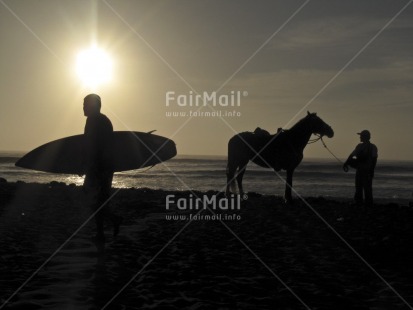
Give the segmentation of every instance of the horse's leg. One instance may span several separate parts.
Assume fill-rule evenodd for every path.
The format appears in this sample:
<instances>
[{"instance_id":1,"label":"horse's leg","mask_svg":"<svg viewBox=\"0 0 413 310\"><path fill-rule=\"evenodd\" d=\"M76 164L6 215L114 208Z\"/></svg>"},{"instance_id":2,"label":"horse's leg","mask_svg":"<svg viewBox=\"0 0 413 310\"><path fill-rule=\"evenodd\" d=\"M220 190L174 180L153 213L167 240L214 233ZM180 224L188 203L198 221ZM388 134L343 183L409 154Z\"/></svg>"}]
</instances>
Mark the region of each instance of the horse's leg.
<instances>
[{"instance_id":1,"label":"horse's leg","mask_svg":"<svg viewBox=\"0 0 413 310\"><path fill-rule=\"evenodd\" d=\"M287 179L284 198L286 203L289 204L293 203L292 202L292 181L294 169L287 169Z\"/></svg>"},{"instance_id":2,"label":"horse's leg","mask_svg":"<svg viewBox=\"0 0 413 310\"><path fill-rule=\"evenodd\" d=\"M227 181L226 186L226 196L229 196L231 192L231 186L233 178L233 172L231 168L230 170L230 166L229 162L228 162L226 170Z\"/></svg>"},{"instance_id":3,"label":"horse's leg","mask_svg":"<svg viewBox=\"0 0 413 310\"><path fill-rule=\"evenodd\" d=\"M239 192L242 198L244 195L244 193L242 184L243 176L246 170L246 167L248 163L248 161L244 162L239 166L238 174L237 172L237 178L236 176Z\"/></svg>"},{"instance_id":4,"label":"horse's leg","mask_svg":"<svg viewBox=\"0 0 413 310\"><path fill-rule=\"evenodd\" d=\"M228 162L226 170L227 179L226 188L226 196L229 196L234 186L235 176L236 169L236 165L234 165L232 161L228 160Z\"/></svg>"},{"instance_id":5,"label":"horse's leg","mask_svg":"<svg viewBox=\"0 0 413 310\"><path fill-rule=\"evenodd\" d=\"M226 187L226 192L225 192L227 197L230 196L231 192L233 189L235 174L238 164L238 160L236 154L236 150L237 146L235 142L235 137L234 137L229 140L228 145L228 155L226 171L227 180Z\"/></svg>"}]
</instances>

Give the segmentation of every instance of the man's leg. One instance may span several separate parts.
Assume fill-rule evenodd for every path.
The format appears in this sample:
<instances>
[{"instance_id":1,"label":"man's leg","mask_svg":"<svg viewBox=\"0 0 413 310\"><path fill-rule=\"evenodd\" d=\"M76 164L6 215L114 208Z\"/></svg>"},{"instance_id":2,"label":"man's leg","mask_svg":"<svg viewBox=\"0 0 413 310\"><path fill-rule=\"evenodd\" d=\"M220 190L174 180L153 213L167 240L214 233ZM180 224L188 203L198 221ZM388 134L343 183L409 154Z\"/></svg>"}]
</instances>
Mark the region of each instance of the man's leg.
<instances>
[{"instance_id":1,"label":"man's leg","mask_svg":"<svg viewBox=\"0 0 413 310\"><path fill-rule=\"evenodd\" d=\"M370 174L368 173L366 173L363 178L364 180L364 185L365 203L366 207L372 207L373 205L373 197L372 182L373 180Z\"/></svg>"},{"instance_id":2,"label":"man's leg","mask_svg":"<svg viewBox=\"0 0 413 310\"><path fill-rule=\"evenodd\" d=\"M96 239L104 242L104 235L103 210L98 209L102 206L102 198L103 200L101 189L98 178L93 174L87 174L85 177L84 186L86 202L91 208L94 213L98 210L94 217L96 225Z\"/></svg>"},{"instance_id":3,"label":"man's leg","mask_svg":"<svg viewBox=\"0 0 413 310\"><path fill-rule=\"evenodd\" d=\"M102 208L95 214L96 230L97 230L96 234L96 238L100 240L104 240L104 208ZM102 205L99 200L98 201L95 206L95 211L99 209L101 206Z\"/></svg>"},{"instance_id":4,"label":"man's leg","mask_svg":"<svg viewBox=\"0 0 413 310\"><path fill-rule=\"evenodd\" d=\"M95 207L94 211L98 211L95 215L96 226L97 230L97 238L104 238L104 219L108 216L107 213L110 212L108 207L111 187L112 178L107 176L101 175L99 178L99 184L97 198Z\"/></svg>"},{"instance_id":5,"label":"man's leg","mask_svg":"<svg viewBox=\"0 0 413 310\"><path fill-rule=\"evenodd\" d=\"M362 175L361 171L357 170L356 172L355 181L355 192L354 199L357 205L358 204L362 204L363 202L363 182Z\"/></svg>"},{"instance_id":6,"label":"man's leg","mask_svg":"<svg viewBox=\"0 0 413 310\"><path fill-rule=\"evenodd\" d=\"M113 227L113 236L117 236L119 232L119 228L123 220L123 218L113 213L109 204L109 201L106 201L110 198L111 190L111 186L113 177L113 173L108 173L102 181L102 204L106 202L106 204L102 209L102 223L104 218L105 218L109 219L112 223Z\"/></svg>"}]
</instances>

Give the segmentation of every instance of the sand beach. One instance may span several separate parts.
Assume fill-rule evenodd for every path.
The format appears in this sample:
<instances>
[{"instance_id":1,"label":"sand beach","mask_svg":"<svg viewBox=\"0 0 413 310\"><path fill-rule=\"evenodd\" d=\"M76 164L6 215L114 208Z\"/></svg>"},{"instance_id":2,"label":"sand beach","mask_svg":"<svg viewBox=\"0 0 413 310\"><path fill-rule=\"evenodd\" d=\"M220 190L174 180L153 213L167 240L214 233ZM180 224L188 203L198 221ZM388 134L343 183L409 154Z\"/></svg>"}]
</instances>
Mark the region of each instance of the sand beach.
<instances>
[{"instance_id":1,"label":"sand beach","mask_svg":"<svg viewBox=\"0 0 413 310\"><path fill-rule=\"evenodd\" d=\"M337 201L320 197L306 198L308 205L298 200L291 206L284 205L281 197L253 193L235 210L213 210L225 220L199 218L188 220L191 215L212 215L209 210L181 210L173 206L165 207L166 195L186 198L193 194L222 197L218 192L171 192L147 189L120 189L112 201L112 207L125 219L117 238L111 236L111 228L107 226L105 247L94 242L94 224L93 219L73 235L91 214L91 210L84 204L82 188L56 183L46 184L4 183L0 186L0 269L1 303L5 309L125 309L307 309L408 309L407 303L413 303L412 263L413 209L402 203L377 203L373 209L364 210L350 205L348 201ZM179 219L172 220L172 215L180 215ZM17 294L4 304L17 289ZM343 243L338 234L349 244ZM22 287L29 277L33 277Z\"/></svg>"}]
</instances>

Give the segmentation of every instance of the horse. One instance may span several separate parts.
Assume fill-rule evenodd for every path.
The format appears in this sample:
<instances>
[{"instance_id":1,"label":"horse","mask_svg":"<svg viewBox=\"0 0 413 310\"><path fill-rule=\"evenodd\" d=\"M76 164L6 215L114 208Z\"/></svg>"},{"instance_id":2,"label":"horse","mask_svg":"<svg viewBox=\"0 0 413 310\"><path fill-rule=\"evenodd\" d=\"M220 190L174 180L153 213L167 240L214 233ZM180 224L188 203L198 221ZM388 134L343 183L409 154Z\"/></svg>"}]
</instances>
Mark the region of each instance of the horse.
<instances>
[{"instance_id":1,"label":"horse","mask_svg":"<svg viewBox=\"0 0 413 310\"><path fill-rule=\"evenodd\" d=\"M242 181L246 168L247 164L251 161L260 166L273 169L277 172L282 169L287 171L287 177L284 198L287 204L292 204L292 188L293 172L303 159L303 153L304 149L308 143L312 134L319 135L319 139L325 136L331 138L335 135L333 129L314 113L307 112L307 115L288 130L279 129L276 134L270 135L267 131L257 128L256 132L242 132L232 137L228 143L228 159L226 172L227 176L226 194L228 197L231 193L231 189L235 189L234 182L236 178L240 195L244 196Z\"/></svg>"}]
</instances>

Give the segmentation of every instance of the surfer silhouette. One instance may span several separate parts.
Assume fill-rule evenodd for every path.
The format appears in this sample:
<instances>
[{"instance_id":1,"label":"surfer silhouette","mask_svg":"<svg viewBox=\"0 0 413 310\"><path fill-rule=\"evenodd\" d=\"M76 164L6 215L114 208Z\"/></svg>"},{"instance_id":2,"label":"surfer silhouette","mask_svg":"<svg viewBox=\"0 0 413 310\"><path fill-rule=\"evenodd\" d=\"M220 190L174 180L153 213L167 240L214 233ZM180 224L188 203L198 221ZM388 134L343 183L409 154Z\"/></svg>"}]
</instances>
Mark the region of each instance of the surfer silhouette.
<instances>
[{"instance_id":1,"label":"surfer silhouette","mask_svg":"<svg viewBox=\"0 0 413 310\"><path fill-rule=\"evenodd\" d=\"M101 208L95 215L96 227L97 231L96 238L99 241L104 241L104 218L110 219L113 225L113 235L116 236L119 232L119 227L122 221L122 217L113 214L108 205L114 171L112 155L113 127L111 122L108 117L100 112L101 106L101 100L99 96L95 94L89 94L84 99L83 108L84 114L87 118L84 133L85 138L84 153L84 160L83 165L85 174L85 178L83 186L93 210L96 211Z\"/></svg>"},{"instance_id":2,"label":"surfer silhouette","mask_svg":"<svg viewBox=\"0 0 413 310\"><path fill-rule=\"evenodd\" d=\"M364 202L367 207L373 206L373 198L372 183L374 176L374 172L377 162L378 154L378 150L376 146L370 142L371 135L368 130L364 130L359 133L361 143L357 145L353 152L349 156L343 166L343 170L347 172L349 166L356 169L355 184L355 191L354 200L357 205L363 205L363 193L364 195Z\"/></svg>"}]
</instances>

